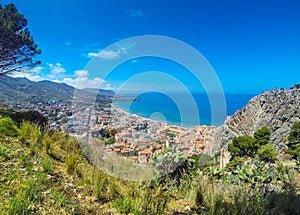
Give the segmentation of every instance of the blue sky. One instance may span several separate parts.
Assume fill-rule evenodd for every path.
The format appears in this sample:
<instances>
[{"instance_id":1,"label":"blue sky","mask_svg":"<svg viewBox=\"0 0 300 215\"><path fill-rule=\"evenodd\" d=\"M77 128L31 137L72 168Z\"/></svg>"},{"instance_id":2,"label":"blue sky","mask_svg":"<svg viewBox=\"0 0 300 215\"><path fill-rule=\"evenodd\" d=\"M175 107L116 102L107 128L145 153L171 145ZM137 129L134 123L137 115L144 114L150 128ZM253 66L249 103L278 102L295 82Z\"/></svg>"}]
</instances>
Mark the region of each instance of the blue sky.
<instances>
[{"instance_id":1,"label":"blue sky","mask_svg":"<svg viewBox=\"0 0 300 215\"><path fill-rule=\"evenodd\" d=\"M83 77L90 87L97 86L102 77L89 76L84 68L92 58L101 50L113 43L130 37L142 35L161 35L176 38L192 46L202 53L214 69L218 76L225 92L232 93L257 93L277 87L282 87L286 88L300 82L300 2L296 0L184 0L88 0L84 1L58 0L25 0L5 1L1 0L1 4L13 2L29 21L29 28L35 40L42 50L42 54L38 57L42 62L41 66L34 69L35 73L25 76L33 80L39 80L46 79L76 85L79 76ZM119 67L120 72L105 83L105 87L114 89L114 81L120 83L125 80L124 70L131 70L136 72L150 70L169 71L181 73L184 69L164 60L150 59L138 59ZM116 53L105 51L104 55L98 56L107 59L117 57ZM193 80L188 75L181 78L186 85L193 84ZM154 81L149 78L148 82Z\"/></svg>"}]
</instances>

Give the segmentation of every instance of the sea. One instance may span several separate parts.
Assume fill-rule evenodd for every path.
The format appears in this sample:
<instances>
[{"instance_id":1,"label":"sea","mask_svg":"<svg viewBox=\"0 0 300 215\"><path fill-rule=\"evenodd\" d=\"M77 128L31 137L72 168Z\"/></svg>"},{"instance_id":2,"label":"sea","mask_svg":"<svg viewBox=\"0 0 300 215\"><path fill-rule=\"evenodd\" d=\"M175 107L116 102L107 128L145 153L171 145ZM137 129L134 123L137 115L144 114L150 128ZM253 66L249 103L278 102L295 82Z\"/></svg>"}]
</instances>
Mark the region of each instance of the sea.
<instances>
[{"instance_id":1,"label":"sea","mask_svg":"<svg viewBox=\"0 0 300 215\"><path fill-rule=\"evenodd\" d=\"M165 123L187 128L202 125L210 125L217 126L222 125L227 117L233 115L238 110L244 107L255 94L225 94L223 97L219 95L214 97L214 95L209 96L204 93L193 93L188 95L179 93L177 94L167 95L155 92L149 92L137 96L133 96L129 99L124 101L116 101L114 105L130 113L146 118L163 122ZM221 114L216 113L212 115L213 111L223 113ZM125 96L129 98L130 94Z\"/></svg>"}]
</instances>

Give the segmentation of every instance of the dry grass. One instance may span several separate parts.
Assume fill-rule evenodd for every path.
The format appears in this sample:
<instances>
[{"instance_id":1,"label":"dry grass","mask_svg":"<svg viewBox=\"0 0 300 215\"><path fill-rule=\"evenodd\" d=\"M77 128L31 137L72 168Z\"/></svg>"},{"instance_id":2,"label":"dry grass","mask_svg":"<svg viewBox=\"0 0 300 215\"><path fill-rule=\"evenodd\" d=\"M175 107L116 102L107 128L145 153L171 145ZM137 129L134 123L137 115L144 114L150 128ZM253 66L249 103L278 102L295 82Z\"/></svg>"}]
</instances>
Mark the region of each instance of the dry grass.
<instances>
[{"instance_id":1,"label":"dry grass","mask_svg":"<svg viewBox=\"0 0 300 215\"><path fill-rule=\"evenodd\" d=\"M35 125L23 124L19 137L0 136L0 214L172 214L176 213L191 214L195 213L214 214L225 214L231 211L231 214L245 214L249 208L260 214L262 210L261 206L263 201L258 195L253 199L249 199L252 195L248 195L250 190L235 189L218 182L212 184L213 179L204 181L201 175L187 176L178 187L167 183L163 184L158 181L148 182L139 182L125 181L111 176L101 171L94 166L83 156L77 140L57 131L46 131L42 133ZM274 203L284 205L286 197L294 202L295 196L287 193L283 195L274 196Z\"/></svg>"}]
</instances>

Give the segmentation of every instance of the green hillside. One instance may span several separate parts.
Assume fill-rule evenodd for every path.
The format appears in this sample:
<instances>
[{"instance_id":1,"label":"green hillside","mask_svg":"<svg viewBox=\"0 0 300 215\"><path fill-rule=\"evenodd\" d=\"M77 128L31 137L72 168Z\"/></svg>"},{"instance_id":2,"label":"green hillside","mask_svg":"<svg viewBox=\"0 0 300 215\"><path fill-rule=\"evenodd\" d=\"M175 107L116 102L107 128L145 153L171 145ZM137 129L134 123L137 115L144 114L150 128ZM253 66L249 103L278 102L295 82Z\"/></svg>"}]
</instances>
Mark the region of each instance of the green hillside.
<instances>
[{"instance_id":1,"label":"green hillside","mask_svg":"<svg viewBox=\"0 0 300 215\"><path fill-rule=\"evenodd\" d=\"M7 76L0 79L0 93L1 103L5 104L13 102L27 102L29 101L33 103L42 102L46 102L49 100L59 100L67 102L67 101L71 101L74 92L74 88L65 84L56 83L48 81L33 82L25 78L14 78Z\"/></svg>"},{"instance_id":2,"label":"green hillside","mask_svg":"<svg viewBox=\"0 0 300 215\"><path fill-rule=\"evenodd\" d=\"M37 103L41 102L44 103L50 100L57 100L64 103L68 103L72 102L74 92L75 88L66 84L62 83L57 83L49 81L44 81L34 82L29 80L25 78L14 78L7 76L5 76L0 78L0 103L10 106L12 106L16 103L23 103L21 102L30 103ZM100 89L98 95L101 99L102 96L114 96L114 92L109 90L104 90ZM79 91L80 95L85 96L91 95L91 89L84 89Z\"/></svg>"},{"instance_id":3,"label":"green hillside","mask_svg":"<svg viewBox=\"0 0 300 215\"><path fill-rule=\"evenodd\" d=\"M167 176L148 182L137 182L125 181L111 177L94 167L84 156L76 139L70 137L66 134L59 132L46 130L42 132L38 126L25 122L18 128L11 119L1 117L0 122L0 172L1 176L0 191L0 214L300 214L300 201L294 185L293 168L284 166L280 161L270 163L259 160L250 160L247 165L238 166L233 170L220 170L214 160L207 156L196 156L192 158L183 158L183 164ZM175 162L170 156L171 162Z\"/></svg>"}]
</instances>

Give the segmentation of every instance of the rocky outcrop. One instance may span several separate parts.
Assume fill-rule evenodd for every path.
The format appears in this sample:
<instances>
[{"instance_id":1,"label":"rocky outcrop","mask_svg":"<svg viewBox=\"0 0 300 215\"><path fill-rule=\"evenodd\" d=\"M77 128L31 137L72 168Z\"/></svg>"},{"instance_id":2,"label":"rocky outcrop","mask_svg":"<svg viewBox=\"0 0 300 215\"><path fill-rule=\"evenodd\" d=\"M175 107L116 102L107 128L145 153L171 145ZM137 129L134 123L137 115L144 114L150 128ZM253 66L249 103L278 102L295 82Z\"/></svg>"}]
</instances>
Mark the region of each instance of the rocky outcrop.
<instances>
[{"instance_id":1,"label":"rocky outcrop","mask_svg":"<svg viewBox=\"0 0 300 215\"><path fill-rule=\"evenodd\" d=\"M253 135L255 131L265 125L273 131L271 138L271 141L275 144L277 148L285 148L290 129L294 122L300 121L300 89L295 87L289 90L282 89L278 90L266 91L259 95L251 99L247 105L232 116L227 118L225 122L222 126L218 127L213 135L214 141L214 152L221 148L226 148L234 137L245 135Z\"/></svg>"}]
</instances>

